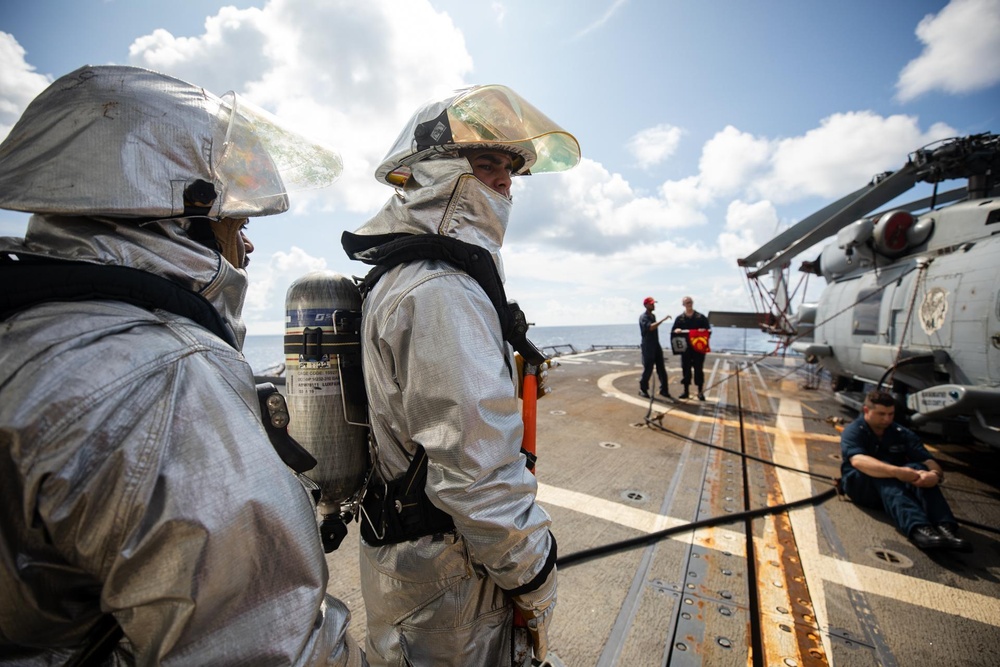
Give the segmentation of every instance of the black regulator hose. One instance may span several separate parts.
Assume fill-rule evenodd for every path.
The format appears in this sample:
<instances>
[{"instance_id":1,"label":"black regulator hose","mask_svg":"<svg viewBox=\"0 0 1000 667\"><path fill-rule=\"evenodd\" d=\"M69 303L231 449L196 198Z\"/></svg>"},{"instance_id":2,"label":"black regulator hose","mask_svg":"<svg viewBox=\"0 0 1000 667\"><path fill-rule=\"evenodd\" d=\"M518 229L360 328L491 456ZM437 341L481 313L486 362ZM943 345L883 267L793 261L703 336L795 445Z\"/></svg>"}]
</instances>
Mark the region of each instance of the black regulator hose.
<instances>
[{"instance_id":1,"label":"black regulator hose","mask_svg":"<svg viewBox=\"0 0 1000 667\"><path fill-rule=\"evenodd\" d=\"M711 527L732 523L737 521L756 518L808 505L818 505L835 496L839 490L839 479L837 486L814 496L774 506L770 506L735 514L729 514L673 527L638 537L573 553L557 558L557 568L562 569L605 556L639 547L653 544L675 535L702 528Z\"/></svg>"}]
</instances>

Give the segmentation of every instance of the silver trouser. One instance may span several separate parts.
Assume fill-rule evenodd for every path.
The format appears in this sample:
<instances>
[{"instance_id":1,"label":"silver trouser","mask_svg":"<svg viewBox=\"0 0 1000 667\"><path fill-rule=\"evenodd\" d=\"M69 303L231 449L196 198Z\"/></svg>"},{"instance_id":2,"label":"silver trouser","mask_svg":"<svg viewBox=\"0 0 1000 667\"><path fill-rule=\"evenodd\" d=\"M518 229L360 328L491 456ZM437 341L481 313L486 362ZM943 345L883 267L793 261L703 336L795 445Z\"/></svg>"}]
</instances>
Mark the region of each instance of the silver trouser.
<instances>
[{"instance_id":1,"label":"silver trouser","mask_svg":"<svg viewBox=\"0 0 1000 667\"><path fill-rule=\"evenodd\" d=\"M447 535L435 542L431 535L409 543L376 547L361 544L361 589L366 601L378 600L379 604L367 604L367 657L370 665L413 666L469 665L509 667L511 654L512 606L505 593L482 570L471 563L464 540L453 535Z\"/></svg>"}]
</instances>

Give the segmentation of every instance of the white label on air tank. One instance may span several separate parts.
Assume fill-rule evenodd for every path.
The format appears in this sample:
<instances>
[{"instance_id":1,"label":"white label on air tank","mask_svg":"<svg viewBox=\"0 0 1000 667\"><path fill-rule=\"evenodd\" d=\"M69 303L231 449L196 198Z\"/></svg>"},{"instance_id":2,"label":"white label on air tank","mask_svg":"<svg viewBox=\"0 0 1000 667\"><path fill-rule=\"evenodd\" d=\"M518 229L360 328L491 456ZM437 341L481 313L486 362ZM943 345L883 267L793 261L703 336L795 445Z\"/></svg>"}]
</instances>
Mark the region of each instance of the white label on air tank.
<instances>
[{"instance_id":1,"label":"white label on air tank","mask_svg":"<svg viewBox=\"0 0 1000 667\"><path fill-rule=\"evenodd\" d=\"M289 374L286 391L289 396L312 396L331 395L340 392L340 382L338 370L334 368L303 372L301 371Z\"/></svg>"}]
</instances>

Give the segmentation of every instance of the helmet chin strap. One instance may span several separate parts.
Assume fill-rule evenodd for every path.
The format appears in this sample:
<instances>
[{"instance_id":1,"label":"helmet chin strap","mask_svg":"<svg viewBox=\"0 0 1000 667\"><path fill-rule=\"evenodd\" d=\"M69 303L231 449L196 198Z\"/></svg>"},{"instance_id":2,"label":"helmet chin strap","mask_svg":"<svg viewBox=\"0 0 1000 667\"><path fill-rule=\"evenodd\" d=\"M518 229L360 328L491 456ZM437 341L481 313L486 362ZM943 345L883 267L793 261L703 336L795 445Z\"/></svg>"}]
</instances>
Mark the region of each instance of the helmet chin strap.
<instances>
[{"instance_id":1,"label":"helmet chin strap","mask_svg":"<svg viewBox=\"0 0 1000 667\"><path fill-rule=\"evenodd\" d=\"M241 230L246 222L247 218L223 218L210 223L223 257L236 268L243 268L246 262L246 252L240 236Z\"/></svg>"}]
</instances>

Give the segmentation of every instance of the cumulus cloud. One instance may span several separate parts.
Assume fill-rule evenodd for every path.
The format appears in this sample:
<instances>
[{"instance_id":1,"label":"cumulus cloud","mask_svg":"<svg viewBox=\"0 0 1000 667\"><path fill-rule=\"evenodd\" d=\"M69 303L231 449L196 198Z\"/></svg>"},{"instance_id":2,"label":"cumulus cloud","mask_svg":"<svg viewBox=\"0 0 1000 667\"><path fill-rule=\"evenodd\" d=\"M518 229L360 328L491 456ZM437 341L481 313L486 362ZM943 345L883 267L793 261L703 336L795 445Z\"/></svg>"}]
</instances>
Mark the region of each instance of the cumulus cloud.
<instances>
[{"instance_id":1,"label":"cumulus cloud","mask_svg":"<svg viewBox=\"0 0 1000 667\"><path fill-rule=\"evenodd\" d=\"M667 124L661 124L654 127L642 130L636 134L628 141L627 148L634 157L641 168L647 168L661 163L673 155L677 148L683 133L683 129Z\"/></svg>"},{"instance_id":2,"label":"cumulus cloud","mask_svg":"<svg viewBox=\"0 0 1000 667\"><path fill-rule=\"evenodd\" d=\"M249 284L243 313L251 335L271 335L283 333L283 310L287 289L294 281L309 272L328 269L326 258L314 256L297 246L292 246L289 251L278 251L268 257L253 254L248 268Z\"/></svg>"},{"instance_id":3,"label":"cumulus cloud","mask_svg":"<svg viewBox=\"0 0 1000 667\"><path fill-rule=\"evenodd\" d=\"M678 238L640 244L608 254L583 253L534 245L517 244L505 249L504 256L508 280L506 287L507 294L516 299L530 319L544 325L557 325L561 323L596 324L637 321L642 299L650 292L669 303L679 302L681 288L676 284L682 275L703 275L700 270L717 255L716 250L697 242Z\"/></svg>"},{"instance_id":4,"label":"cumulus cloud","mask_svg":"<svg viewBox=\"0 0 1000 667\"><path fill-rule=\"evenodd\" d=\"M997 41L1000 34L1000 0L953 0L936 15L928 15L917 25L916 34L925 47L920 56L906 65L900 74L896 85L898 100L908 102L921 95L936 90L954 94L966 93L987 88L1000 82L1000 48Z\"/></svg>"},{"instance_id":5,"label":"cumulus cloud","mask_svg":"<svg viewBox=\"0 0 1000 667\"><path fill-rule=\"evenodd\" d=\"M259 74L270 66L271 60L266 53L269 41L267 18L264 10L256 8L241 10L228 6L219 9L218 14L205 18L203 35L190 37L176 37L166 30L158 29L152 33L135 39L129 48L129 64L164 72L202 86L220 95L230 89L244 94L248 85L257 80ZM213 63L226 63L225 66L213 67Z\"/></svg>"},{"instance_id":6,"label":"cumulus cloud","mask_svg":"<svg viewBox=\"0 0 1000 667\"><path fill-rule=\"evenodd\" d=\"M915 117L899 115L884 117L868 111L835 114L822 120L819 126L799 136L773 139L751 137L733 128L726 128L706 144L701 163L700 182L713 184L703 189L721 202L728 202L724 226L717 238L719 256L727 262L746 256L761 246L778 231L777 204L790 204L816 198L828 201L848 194L866 185L876 174L899 169L913 150L934 141L954 136L957 131L944 124L936 124L922 132ZM733 155L732 166L724 158Z\"/></svg>"},{"instance_id":7,"label":"cumulus cloud","mask_svg":"<svg viewBox=\"0 0 1000 667\"><path fill-rule=\"evenodd\" d=\"M930 142L956 135L954 128L937 123L924 132L914 116L895 115L886 117L866 111L835 114L822 120L819 126L798 136L779 138L758 137L732 126L725 127L704 144L697 174L663 182L654 193L637 192L622 175L608 171L602 164L586 159L571 172L515 180L515 208L507 238L513 243L538 243L606 258L623 251L672 238L688 229L710 225L715 210L727 207L725 229L719 229L715 256L730 260L752 251L773 234L777 225L776 206L814 198L829 199L845 195L867 184L876 173L900 168L911 151Z\"/></svg>"},{"instance_id":8,"label":"cumulus cloud","mask_svg":"<svg viewBox=\"0 0 1000 667\"><path fill-rule=\"evenodd\" d=\"M597 310L615 309L617 320L581 320L578 312L573 321L628 321L636 299L619 288L608 290L608 284L660 286L671 296L688 290L711 296L715 308L747 308L745 295L730 267L779 232L778 206L809 200L838 198L867 184L876 173L900 168L914 149L958 133L943 122L922 130L916 117L900 115L884 116L868 111L836 113L822 120L817 127L798 136L773 138L752 135L729 125L704 143L697 174L663 182L653 196L639 193L620 175L610 173L603 165L585 160L575 171L559 175L560 182L544 192L541 178L533 179L530 190L522 190L535 223L507 234L518 242L564 249L568 254L559 258L561 281L587 289L604 285L608 300ZM545 307L548 314L567 310L580 299L558 299L557 294L569 295L564 287L554 288L546 301L546 290L533 282L523 287L537 293L534 305ZM713 217L720 208L725 211L712 247L690 241L686 229L713 224ZM519 276L535 275L516 260L507 267L513 285L519 285ZM703 276L681 283L676 276Z\"/></svg>"},{"instance_id":9,"label":"cumulus cloud","mask_svg":"<svg viewBox=\"0 0 1000 667\"><path fill-rule=\"evenodd\" d=\"M755 137L732 126L728 126L715 135L704 145L699 163L701 185L717 195L726 195L737 191L756 176L766 167L771 154L771 144L765 139Z\"/></svg>"},{"instance_id":10,"label":"cumulus cloud","mask_svg":"<svg viewBox=\"0 0 1000 667\"><path fill-rule=\"evenodd\" d=\"M30 101L52 82L52 77L35 72L35 68L25 61L26 52L11 34L0 31L0 140L6 137L12 127Z\"/></svg>"},{"instance_id":11,"label":"cumulus cloud","mask_svg":"<svg viewBox=\"0 0 1000 667\"><path fill-rule=\"evenodd\" d=\"M611 173L601 164L585 158L576 168L568 172L515 180L514 199L515 203L507 236L507 240L545 243L581 252L606 255L643 243L656 242L672 230L703 223L704 215L698 208L699 195L680 183L666 194L654 196L637 193L620 174Z\"/></svg>"},{"instance_id":12,"label":"cumulus cloud","mask_svg":"<svg viewBox=\"0 0 1000 667\"><path fill-rule=\"evenodd\" d=\"M238 9L226 6L205 21L202 35L177 37L162 29L135 40L130 48L129 63L162 70L220 93L232 89L279 116L290 127L340 151L347 167L339 185L322 194L314 205L368 212L386 197L386 188L375 183L372 174L412 111L428 99L462 86L473 65L462 35L447 14L435 11L428 2L395 2L375 0L361 4L347 0L317 3L306 0L270 0L262 8ZM434 35L434 39L413 39L412 35ZM226 63L220 67L206 67L212 63Z\"/></svg>"},{"instance_id":13,"label":"cumulus cloud","mask_svg":"<svg viewBox=\"0 0 1000 667\"><path fill-rule=\"evenodd\" d=\"M749 192L778 203L786 203L814 196L829 198L844 195L865 185L877 173L900 168L905 162L908 153L928 143L956 135L956 130L944 124L935 124L926 132L920 130L917 117L897 115L886 117L867 111L834 114L822 120L820 126L798 137L777 140L772 144L767 173L749 185Z\"/></svg>"},{"instance_id":14,"label":"cumulus cloud","mask_svg":"<svg viewBox=\"0 0 1000 667\"><path fill-rule=\"evenodd\" d=\"M778 214L772 203L768 201L760 201L749 204L740 200L734 200L728 205L724 229L718 238L719 255L727 261L732 262L748 255L762 245L778 231Z\"/></svg>"}]
</instances>

